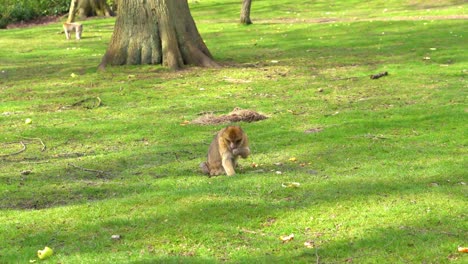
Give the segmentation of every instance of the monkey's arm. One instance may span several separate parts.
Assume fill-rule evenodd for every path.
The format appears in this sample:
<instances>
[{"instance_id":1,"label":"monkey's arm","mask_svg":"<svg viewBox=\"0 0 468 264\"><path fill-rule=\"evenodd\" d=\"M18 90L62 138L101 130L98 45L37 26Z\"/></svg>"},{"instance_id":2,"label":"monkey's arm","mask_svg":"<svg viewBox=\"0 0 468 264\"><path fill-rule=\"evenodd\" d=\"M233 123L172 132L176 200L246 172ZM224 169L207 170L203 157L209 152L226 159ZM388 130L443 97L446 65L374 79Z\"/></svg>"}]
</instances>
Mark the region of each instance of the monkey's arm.
<instances>
[{"instance_id":1,"label":"monkey's arm","mask_svg":"<svg viewBox=\"0 0 468 264\"><path fill-rule=\"evenodd\" d=\"M222 153L222 165L225 171L228 176L231 176L235 174L234 165L233 159L234 160L232 153L229 151L225 151L227 152Z\"/></svg>"}]
</instances>

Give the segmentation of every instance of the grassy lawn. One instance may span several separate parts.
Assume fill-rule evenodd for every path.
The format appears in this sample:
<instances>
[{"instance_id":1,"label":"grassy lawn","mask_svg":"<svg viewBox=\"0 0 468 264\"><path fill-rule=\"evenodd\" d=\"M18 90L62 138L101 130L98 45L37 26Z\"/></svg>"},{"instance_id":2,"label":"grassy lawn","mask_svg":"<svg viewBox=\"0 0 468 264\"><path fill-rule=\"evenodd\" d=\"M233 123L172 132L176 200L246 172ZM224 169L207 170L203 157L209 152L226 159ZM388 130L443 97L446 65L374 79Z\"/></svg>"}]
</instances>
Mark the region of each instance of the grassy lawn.
<instances>
[{"instance_id":1,"label":"grassy lawn","mask_svg":"<svg viewBox=\"0 0 468 264\"><path fill-rule=\"evenodd\" d=\"M113 31L113 19L85 20L82 41L67 41L58 24L0 31L0 263L28 263L37 259L36 252L48 245L56 252L45 263L461 263L468 262L468 255L457 252L457 246L468 246L467 175L467 99L466 4L461 1L340 1L252 1L252 26L237 25L241 1L200 0L189 1L199 30L216 60L224 66L220 69L189 68L177 73L158 66L135 66L111 67L104 73L95 72ZM198 171L198 164L204 160L212 135L225 125L207 126L185 124L205 113L226 114L236 107L258 111L270 118L259 122L240 124L249 136L252 152L236 176L207 178ZM284 244L278 237L293 234L295 239ZM387 70L388 76L373 80L368 77ZM299 188L283 188L283 183L300 182Z\"/></svg>"}]
</instances>

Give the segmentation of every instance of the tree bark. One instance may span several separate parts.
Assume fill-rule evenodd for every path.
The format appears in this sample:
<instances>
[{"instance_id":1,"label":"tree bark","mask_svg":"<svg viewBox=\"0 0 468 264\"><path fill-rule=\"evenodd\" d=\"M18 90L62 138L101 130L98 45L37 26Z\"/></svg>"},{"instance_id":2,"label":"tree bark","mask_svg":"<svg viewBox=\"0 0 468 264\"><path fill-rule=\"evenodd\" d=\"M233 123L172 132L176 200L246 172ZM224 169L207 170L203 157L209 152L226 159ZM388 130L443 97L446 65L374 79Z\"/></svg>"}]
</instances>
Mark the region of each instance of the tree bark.
<instances>
[{"instance_id":1,"label":"tree bark","mask_svg":"<svg viewBox=\"0 0 468 264\"><path fill-rule=\"evenodd\" d=\"M96 16L105 16L107 17L114 16L114 12L110 8L106 1L107 0L72 0L70 7L69 16L67 22L73 22L76 15L82 19L87 17Z\"/></svg>"},{"instance_id":2,"label":"tree bark","mask_svg":"<svg viewBox=\"0 0 468 264\"><path fill-rule=\"evenodd\" d=\"M161 64L176 70L188 64L207 67L218 67L200 36L190 12L187 0L121 0L119 4L119 10L110 44L99 66L99 70L104 70L107 64L116 65Z\"/></svg>"},{"instance_id":3,"label":"tree bark","mask_svg":"<svg viewBox=\"0 0 468 264\"><path fill-rule=\"evenodd\" d=\"M76 10L75 12L78 0L71 0L70 8L69 11L69 15L67 21L67 23L71 23L74 22L75 18Z\"/></svg>"},{"instance_id":4,"label":"tree bark","mask_svg":"<svg viewBox=\"0 0 468 264\"><path fill-rule=\"evenodd\" d=\"M250 16L251 4L252 0L243 0L242 6L241 8L240 23L248 25L253 23L250 18Z\"/></svg>"}]
</instances>

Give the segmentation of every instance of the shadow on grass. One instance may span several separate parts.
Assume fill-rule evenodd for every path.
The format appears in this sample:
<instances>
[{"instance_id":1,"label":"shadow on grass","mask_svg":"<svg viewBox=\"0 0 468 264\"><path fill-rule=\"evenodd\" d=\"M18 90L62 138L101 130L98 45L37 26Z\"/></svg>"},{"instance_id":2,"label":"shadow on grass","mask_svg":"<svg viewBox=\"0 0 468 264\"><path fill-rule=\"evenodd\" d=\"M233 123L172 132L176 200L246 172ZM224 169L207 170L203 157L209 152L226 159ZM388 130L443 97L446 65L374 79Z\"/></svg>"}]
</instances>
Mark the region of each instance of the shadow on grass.
<instances>
[{"instance_id":1,"label":"shadow on grass","mask_svg":"<svg viewBox=\"0 0 468 264\"><path fill-rule=\"evenodd\" d=\"M436 145L445 143L450 138L440 137L436 140L429 138L430 142L418 141L413 143L404 137L393 136L387 139L374 139L369 133L394 133L399 130L412 130L415 123L419 124L419 129L431 128L431 134L436 133L433 123L457 124L459 118L439 111L438 114L427 113L417 117L408 116L392 120L385 119L354 122L348 122L337 127L326 128L323 132L313 135L284 130L268 130L269 124L244 124L248 131L252 131L251 137L253 156L258 155L268 160L269 164L265 164L258 168L252 168L248 165L251 159L240 163L244 165L243 173L254 179L270 176L277 170L302 177L313 186L327 177L326 173L333 172L335 177L340 174L350 178L342 181L340 189L333 188L333 183L323 190L318 189L319 196L314 196L314 201L331 202L336 198L351 199L373 195L390 194L397 192L424 192L428 184L458 178L462 169L452 165L445 176L442 169L435 170L421 178L417 178L417 171L422 171L423 165L432 162L440 164L453 160L451 153L447 153ZM11 157L3 160L18 170L0 178L8 191L0 195L0 208L22 210L39 209L63 206L124 197L150 191L158 185L158 180L163 178L196 177L210 181L207 177L198 172L198 164L206 154L211 135L202 142L196 142L180 134L180 140L175 140L165 147L157 146L142 148L144 142L131 143L138 145L125 148L108 146L95 151L84 146L74 146L73 142L68 142L69 155L62 156L55 151L42 153L38 151ZM284 151L306 148L307 153L297 153L298 163L292 163L279 152L270 149L271 142L275 138L275 148ZM131 135L133 129L141 129L128 124L122 124L120 130L116 127L106 129L119 130L122 135ZM237 177L231 178L217 177L215 181L231 185L238 181ZM86 141L86 132L78 129L74 132L67 131L69 138L73 135L85 135L83 139L75 138L76 142ZM21 170L35 168L32 174L20 175ZM301 167L299 163L312 162L314 167ZM373 170L385 171L381 177ZM104 135L111 135L110 131L100 131ZM360 175L362 166L367 175ZM278 162L285 164L280 167L273 164ZM421 158L414 161L415 155ZM260 168L263 172L255 173ZM184 192L177 192L185 196Z\"/></svg>"},{"instance_id":2,"label":"shadow on grass","mask_svg":"<svg viewBox=\"0 0 468 264\"><path fill-rule=\"evenodd\" d=\"M387 63L396 64L411 61L420 61L429 48L440 47L448 47L462 51L464 44L461 38L454 37L450 32L463 33L464 29L463 21L439 21L423 24L424 21L389 21L385 22L357 22L348 24L344 23L323 25L317 24L310 25L299 24L300 29L290 29L286 27L277 30L278 25L255 25L246 30L230 29L220 32L204 34L206 39L214 39L210 43L214 50L219 46L229 45L232 49L220 52L225 60L233 59L243 63L259 60L278 60L285 61L301 59L307 59L312 65L320 63L320 68L334 67L341 65L365 65L378 63L383 64ZM359 34L350 34L350 32L359 32ZM259 35L260 27L262 34ZM215 50L214 56L218 55ZM448 31L448 26L452 31Z\"/></svg>"},{"instance_id":3,"label":"shadow on grass","mask_svg":"<svg viewBox=\"0 0 468 264\"><path fill-rule=\"evenodd\" d=\"M432 256L436 254L441 262L454 251L454 244L465 239L462 230L447 232L443 227L439 228L434 223L451 223L454 217L460 217L460 223L463 215L444 216L427 214L414 215L407 219L399 218L397 223L382 227L371 228L361 235L332 242L328 240L337 231L331 230L327 238L320 238L299 229L295 241L284 245L276 238L281 234L269 233L268 228L261 225L271 217L287 217L287 211L291 209L291 202L275 204L266 197L263 201L251 201L247 193L239 195L237 190L246 178L229 178L214 185L214 189L204 189L181 191L166 190L157 195L164 200L156 200L151 208L135 206L139 212L137 217L130 210L129 215L108 216L113 220L85 222L72 227L59 223L47 230L42 229L21 238L23 248L36 248L46 241L61 255L98 255L103 259L128 258L125 262L140 263L160 260L189 262L214 261L199 256L198 250L207 251L217 260L229 261L231 257L227 252L233 252L245 246L253 246L263 248L261 252L250 252L244 257L236 257L240 262L251 263L256 260L284 261L294 259L296 263L310 263L310 258L318 256L323 261L345 261L350 258L357 260L379 258L383 256L391 260L401 260L400 251L406 252L404 258L410 258L412 251L418 263L422 255L417 252L429 250ZM296 210L301 211L315 203L322 210L334 207L345 200L354 199L357 195L338 197L334 192L333 187L326 186L320 191L329 193L324 196L319 195L303 200L304 195L293 194L291 200L297 200L300 204ZM340 184L340 188L362 190L357 196L380 195L399 188L382 182L378 187L365 184L357 187L354 182L348 186ZM317 250L304 248L302 243L308 240L317 240ZM140 252L138 257L146 260L133 262L130 252ZM122 242L110 240L112 234L123 234ZM16 223L6 223L6 228L15 228ZM79 247L70 240L71 237L79 241ZM415 194L425 190L407 190ZM353 224L344 223L347 228L353 229ZM147 248L166 248L160 251ZM141 197L147 203L150 197ZM228 189L219 193L219 188ZM103 253L102 248L111 249ZM223 186L230 180L230 186ZM90 211L96 212L91 206ZM94 245L100 245L98 250ZM414 259L404 259L410 262ZM68 231L59 231L63 228Z\"/></svg>"}]
</instances>

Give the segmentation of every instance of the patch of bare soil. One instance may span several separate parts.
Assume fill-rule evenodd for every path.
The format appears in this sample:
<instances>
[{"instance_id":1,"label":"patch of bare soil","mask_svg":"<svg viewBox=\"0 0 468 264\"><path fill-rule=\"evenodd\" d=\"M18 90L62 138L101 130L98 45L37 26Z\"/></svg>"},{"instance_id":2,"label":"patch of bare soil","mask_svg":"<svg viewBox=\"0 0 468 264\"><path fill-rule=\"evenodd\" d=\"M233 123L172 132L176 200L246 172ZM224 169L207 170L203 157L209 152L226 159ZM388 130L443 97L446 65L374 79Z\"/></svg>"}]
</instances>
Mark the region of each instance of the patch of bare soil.
<instances>
[{"instance_id":1,"label":"patch of bare soil","mask_svg":"<svg viewBox=\"0 0 468 264\"><path fill-rule=\"evenodd\" d=\"M234 122L242 122L240 121L249 122L253 122L263 120L268 118L268 117L251 110L243 109L236 107L233 111L226 115L217 116L213 114L206 114L190 122L191 124L206 125L218 124Z\"/></svg>"},{"instance_id":2,"label":"patch of bare soil","mask_svg":"<svg viewBox=\"0 0 468 264\"><path fill-rule=\"evenodd\" d=\"M40 17L36 19L29 21L24 21L8 24L6 28L9 29L17 28L21 28L37 26L46 25L52 23L54 23L58 21L60 17L58 16L46 16L44 17Z\"/></svg>"}]
</instances>

